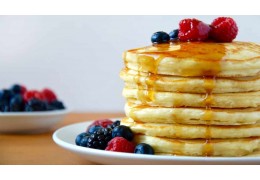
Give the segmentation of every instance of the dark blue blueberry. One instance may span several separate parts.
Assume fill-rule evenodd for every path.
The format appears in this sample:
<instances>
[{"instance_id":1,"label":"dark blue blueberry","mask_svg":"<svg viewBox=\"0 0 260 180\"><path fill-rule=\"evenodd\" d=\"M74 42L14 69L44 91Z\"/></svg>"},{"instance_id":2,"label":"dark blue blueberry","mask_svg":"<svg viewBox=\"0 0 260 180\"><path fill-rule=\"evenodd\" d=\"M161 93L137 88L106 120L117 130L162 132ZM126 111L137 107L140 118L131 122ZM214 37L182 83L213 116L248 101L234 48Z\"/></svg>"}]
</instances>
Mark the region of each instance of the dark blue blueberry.
<instances>
[{"instance_id":1,"label":"dark blue blueberry","mask_svg":"<svg viewBox=\"0 0 260 180\"><path fill-rule=\"evenodd\" d=\"M87 147L89 142L89 137L91 137L87 135L87 136L82 137L81 142L80 140L79 146L86 147Z\"/></svg>"},{"instance_id":2,"label":"dark blue blueberry","mask_svg":"<svg viewBox=\"0 0 260 180\"><path fill-rule=\"evenodd\" d=\"M3 89L5 90L1 90L0 93L0 101L3 102L9 102L10 100L14 95L12 91L11 90Z\"/></svg>"},{"instance_id":3,"label":"dark blue blueberry","mask_svg":"<svg viewBox=\"0 0 260 180\"><path fill-rule=\"evenodd\" d=\"M173 41L178 40L179 29L176 29L174 30L169 33L170 39L170 41Z\"/></svg>"},{"instance_id":4,"label":"dark blue blueberry","mask_svg":"<svg viewBox=\"0 0 260 180\"><path fill-rule=\"evenodd\" d=\"M56 100L51 102L47 105L47 110L58 110L65 109L65 107L61 101Z\"/></svg>"},{"instance_id":5,"label":"dark blue blueberry","mask_svg":"<svg viewBox=\"0 0 260 180\"><path fill-rule=\"evenodd\" d=\"M165 32L161 31L154 33L151 38L152 43L159 44L164 43L168 43L170 39L169 35Z\"/></svg>"},{"instance_id":6,"label":"dark blue blueberry","mask_svg":"<svg viewBox=\"0 0 260 180\"><path fill-rule=\"evenodd\" d=\"M25 106L25 111L29 112L36 111L46 111L47 109L47 103L44 101L43 101L36 99L33 99L29 100Z\"/></svg>"},{"instance_id":7,"label":"dark blue blueberry","mask_svg":"<svg viewBox=\"0 0 260 180\"><path fill-rule=\"evenodd\" d=\"M10 90L15 94L21 94L23 90L24 90L22 86L18 84L14 84L11 88Z\"/></svg>"},{"instance_id":8,"label":"dark blue blueberry","mask_svg":"<svg viewBox=\"0 0 260 180\"><path fill-rule=\"evenodd\" d=\"M154 154L154 150L150 145L143 143L138 144L135 148L134 153L139 154L149 154L153 155Z\"/></svg>"},{"instance_id":9,"label":"dark blue blueberry","mask_svg":"<svg viewBox=\"0 0 260 180\"><path fill-rule=\"evenodd\" d=\"M75 141L76 145L80 146L81 144L81 140L85 137L90 135L89 134L85 132L84 132L80 134L76 137ZM83 145L84 143L85 142L82 143Z\"/></svg>"},{"instance_id":10,"label":"dark blue blueberry","mask_svg":"<svg viewBox=\"0 0 260 180\"><path fill-rule=\"evenodd\" d=\"M10 111L13 112L19 112L24 110L24 104L22 96L20 94L16 94L10 101L9 105L10 107Z\"/></svg>"},{"instance_id":11,"label":"dark blue blueberry","mask_svg":"<svg viewBox=\"0 0 260 180\"><path fill-rule=\"evenodd\" d=\"M10 112L9 103L5 101L1 101L0 104L0 111L3 112L9 112L9 110Z\"/></svg>"},{"instance_id":12,"label":"dark blue blueberry","mask_svg":"<svg viewBox=\"0 0 260 180\"><path fill-rule=\"evenodd\" d=\"M102 126L97 125L90 127L90 129L88 131L89 134L92 134L99 129L104 128Z\"/></svg>"},{"instance_id":13,"label":"dark blue blueberry","mask_svg":"<svg viewBox=\"0 0 260 180\"><path fill-rule=\"evenodd\" d=\"M133 141L132 140L134 136L134 135L130 128L126 126L122 125L115 127L112 131L112 138L117 137L123 137L129 141Z\"/></svg>"}]
</instances>

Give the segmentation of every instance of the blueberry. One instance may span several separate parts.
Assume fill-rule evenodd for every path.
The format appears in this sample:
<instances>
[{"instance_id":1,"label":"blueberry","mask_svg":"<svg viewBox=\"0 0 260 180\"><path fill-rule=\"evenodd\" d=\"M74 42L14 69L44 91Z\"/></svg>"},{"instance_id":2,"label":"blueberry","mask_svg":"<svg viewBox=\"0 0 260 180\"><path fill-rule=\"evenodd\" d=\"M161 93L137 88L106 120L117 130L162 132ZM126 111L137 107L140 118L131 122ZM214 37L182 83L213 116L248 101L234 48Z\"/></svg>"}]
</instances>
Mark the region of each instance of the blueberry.
<instances>
[{"instance_id":1,"label":"blueberry","mask_svg":"<svg viewBox=\"0 0 260 180\"><path fill-rule=\"evenodd\" d=\"M0 93L0 101L3 102L9 102L10 100L14 95L12 91L11 90L3 89L5 90L1 90Z\"/></svg>"},{"instance_id":2,"label":"blueberry","mask_svg":"<svg viewBox=\"0 0 260 180\"><path fill-rule=\"evenodd\" d=\"M64 105L61 101L55 100L51 102L47 105L47 110L58 110L65 109L65 106Z\"/></svg>"},{"instance_id":3,"label":"blueberry","mask_svg":"<svg viewBox=\"0 0 260 180\"><path fill-rule=\"evenodd\" d=\"M9 112L10 108L9 107L9 103L5 101L1 101L0 104L0 111L3 112Z\"/></svg>"},{"instance_id":4,"label":"blueberry","mask_svg":"<svg viewBox=\"0 0 260 180\"><path fill-rule=\"evenodd\" d=\"M91 127L90 127L88 131L89 134L92 134L99 129L103 128L101 127L103 126L96 125Z\"/></svg>"},{"instance_id":5,"label":"blueberry","mask_svg":"<svg viewBox=\"0 0 260 180\"><path fill-rule=\"evenodd\" d=\"M44 101L42 101L38 99L33 99L29 100L25 106L25 111L29 112L36 111L46 111L47 109L47 103Z\"/></svg>"},{"instance_id":6,"label":"blueberry","mask_svg":"<svg viewBox=\"0 0 260 180\"><path fill-rule=\"evenodd\" d=\"M15 95L10 101L10 105L9 103L10 109L11 112L16 112L23 111L24 107L24 104L22 96L19 94Z\"/></svg>"},{"instance_id":7,"label":"blueberry","mask_svg":"<svg viewBox=\"0 0 260 180\"><path fill-rule=\"evenodd\" d=\"M160 44L163 43L168 43L170 39L169 35L165 32L161 31L154 33L151 38L152 43Z\"/></svg>"},{"instance_id":8,"label":"blueberry","mask_svg":"<svg viewBox=\"0 0 260 180\"><path fill-rule=\"evenodd\" d=\"M89 136L89 134L85 132L84 132L80 134L76 137L75 141L76 145L80 146L81 142L81 140L84 138L82 137Z\"/></svg>"},{"instance_id":9,"label":"blueberry","mask_svg":"<svg viewBox=\"0 0 260 180\"><path fill-rule=\"evenodd\" d=\"M82 137L81 142L80 140L79 146L86 147L87 147L89 142L89 137L91 137L87 135L87 136Z\"/></svg>"},{"instance_id":10,"label":"blueberry","mask_svg":"<svg viewBox=\"0 0 260 180\"><path fill-rule=\"evenodd\" d=\"M143 143L138 144L135 148L134 153L139 154L149 154L153 155L154 154L154 150L150 145Z\"/></svg>"},{"instance_id":11,"label":"blueberry","mask_svg":"<svg viewBox=\"0 0 260 180\"><path fill-rule=\"evenodd\" d=\"M117 137L123 137L129 141L131 141L133 139L134 135L130 128L126 126L122 125L115 127L112 132L112 138Z\"/></svg>"},{"instance_id":12,"label":"blueberry","mask_svg":"<svg viewBox=\"0 0 260 180\"><path fill-rule=\"evenodd\" d=\"M14 84L10 89L14 94L21 94L25 91L25 87L22 86L18 84Z\"/></svg>"},{"instance_id":13,"label":"blueberry","mask_svg":"<svg viewBox=\"0 0 260 180\"><path fill-rule=\"evenodd\" d=\"M170 41L174 41L178 39L179 29L176 29L174 30L169 33L170 39Z\"/></svg>"}]
</instances>

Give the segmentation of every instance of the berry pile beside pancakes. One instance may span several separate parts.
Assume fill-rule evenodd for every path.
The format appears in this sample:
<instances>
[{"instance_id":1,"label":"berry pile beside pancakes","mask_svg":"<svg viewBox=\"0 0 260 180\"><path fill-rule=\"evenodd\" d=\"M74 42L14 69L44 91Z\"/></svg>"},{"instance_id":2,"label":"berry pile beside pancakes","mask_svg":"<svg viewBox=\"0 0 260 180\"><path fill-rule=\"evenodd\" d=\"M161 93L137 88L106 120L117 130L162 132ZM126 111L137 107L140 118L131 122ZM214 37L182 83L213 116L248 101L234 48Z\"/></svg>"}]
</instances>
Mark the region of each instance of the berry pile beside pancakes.
<instances>
[{"instance_id":1,"label":"berry pile beside pancakes","mask_svg":"<svg viewBox=\"0 0 260 180\"><path fill-rule=\"evenodd\" d=\"M125 67L119 75L125 82L123 94L127 101L125 107L126 117L121 121L122 125L129 126L134 133L134 142L139 143L145 143L152 146L156 154L195 156L219 156L232 157L253 155L260 150L260 69L260 45L256 43L233 41L238 33L237 25L232 18L221 17L214 20L210 26L196 19L185 19L180 22L179 28L168 34L162 31L154 33L151 39L154 45L126 51L123 56Z\"/></svg>"}]
</instances>

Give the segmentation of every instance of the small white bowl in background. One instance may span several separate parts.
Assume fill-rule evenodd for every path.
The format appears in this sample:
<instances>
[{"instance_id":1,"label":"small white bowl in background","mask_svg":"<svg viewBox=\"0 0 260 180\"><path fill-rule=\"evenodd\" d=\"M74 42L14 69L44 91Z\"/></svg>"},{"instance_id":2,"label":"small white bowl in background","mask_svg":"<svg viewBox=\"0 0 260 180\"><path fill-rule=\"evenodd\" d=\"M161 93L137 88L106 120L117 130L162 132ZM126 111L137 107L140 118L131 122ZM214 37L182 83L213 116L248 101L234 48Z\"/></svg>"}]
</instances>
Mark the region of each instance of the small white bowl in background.
<instances>
[{"instance_id":1,"label":"small white bowl in background","mask_svg":"<svg viewBox=\"0 0 260 180\"><path fill-rule=\"evenodd\" d=\"M65 116L68 112L68 110L56 110L52 111L31 112L6 112L0 113L0 133L41 133L45 132L49 130L55 125L59 122L63 120Z\"/></svg>"}]
</instances>

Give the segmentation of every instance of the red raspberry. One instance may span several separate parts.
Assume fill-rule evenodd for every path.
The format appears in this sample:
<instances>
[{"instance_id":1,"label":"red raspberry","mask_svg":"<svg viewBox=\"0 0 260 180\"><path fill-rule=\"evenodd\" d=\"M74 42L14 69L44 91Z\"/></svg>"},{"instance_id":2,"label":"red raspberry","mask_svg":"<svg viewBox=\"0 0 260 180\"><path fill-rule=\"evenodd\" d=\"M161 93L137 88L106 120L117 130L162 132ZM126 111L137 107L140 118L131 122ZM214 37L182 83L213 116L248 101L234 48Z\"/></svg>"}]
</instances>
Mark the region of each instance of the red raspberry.
<instances>
[{"instance_id":1,"label":"red raspberry","mask_svg":"<svg viewBox=\"0 0 260 180\"><path fill-rule=\"evenodd\" d=\"M113 123L113 121L109 119L100 119L102 120L97 120L92 123L92 124L88 126L87 131L93 126L101 126L105 128L107 128L108 125L112 125Z\"/></svg>"},{"instance_id":2,"label":"red raspberry","mask_svg":"<svg viewBox=\"0 0 260 180\"><path fill-rule=\"evenodd\" d=\"M209 25L206 24L201 21L200 21L196 19L185 19L181 21L180 20L179 27L179 32L178 36L181 42L182 41L204 41L208 39L210 29Z\"/></svg>"},{"instance_id":3,"label":"red raspberry","mask_svg":"<svg viewBox=\"0 0 260 180\"><path fill-rule=\"evenodd\" d=\"M211 26L210 37L214 40L220 42L230 42L234 39L235 39L238 33L238 28L236 23L232 18L226 17L219 17L212 22Z\"/></svg>"},{"instance_id":4,"label":"red raspberry","mask_svg":"<svg viewBox=\"0 0 260 180\"><path fill-rule=\"evenodd\" d=\"M110 151L122 152L133 153L135 148L135 145L131 142L130 142L124 138L122 137L116 137L114 138L108 142L108 144L105 150Z\"/></svg>"},{"instance_id":5,"label":"red raspberry","mask_svg":"<svg viewBox=\"0 0 260 180\"><path fill-rule=\"evenodd\" d=\"M57 100L57 97L53 91L47 88L46 88L41 91L43 92L41 92L45 100L49 102L49 103L54 101Z\"/></svg>"},{"instance_id":6,"label":"red raspberry","mask_svg":"<svg viewBox=\"0 0 260 180\"><path fill-rule=\"evenodd\" d=\"M32 99L35 98L35 99L44 100L44 97L43 96L39 91L35 90L29 90L31 91L27 91L23 94L23 98L25 102L27 102Z\"/></svg>"}]
</instances>

